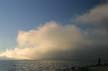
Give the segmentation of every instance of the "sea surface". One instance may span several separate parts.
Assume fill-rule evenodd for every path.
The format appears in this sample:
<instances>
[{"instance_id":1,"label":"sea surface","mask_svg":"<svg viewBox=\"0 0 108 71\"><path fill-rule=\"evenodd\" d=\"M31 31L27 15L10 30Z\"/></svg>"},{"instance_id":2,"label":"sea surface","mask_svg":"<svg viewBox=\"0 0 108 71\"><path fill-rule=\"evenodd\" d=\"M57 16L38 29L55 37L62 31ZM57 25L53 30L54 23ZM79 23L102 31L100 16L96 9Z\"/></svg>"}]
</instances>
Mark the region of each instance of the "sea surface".
<instances>
[{"instance_id":1,"label":"sea surface","mask_svg":"<svg viewBox=\"0 0 108 71\"><path fill-rule=\"evenodd\" d=\"M40 61L36 60L0 60L0 71L58 71L58 69L69 68L74 66L78 66L77 65L76 61L75 63L71 61L67 61L63 60L65 61L51 60L38 60Z\"/></svg>"}]
</instances>

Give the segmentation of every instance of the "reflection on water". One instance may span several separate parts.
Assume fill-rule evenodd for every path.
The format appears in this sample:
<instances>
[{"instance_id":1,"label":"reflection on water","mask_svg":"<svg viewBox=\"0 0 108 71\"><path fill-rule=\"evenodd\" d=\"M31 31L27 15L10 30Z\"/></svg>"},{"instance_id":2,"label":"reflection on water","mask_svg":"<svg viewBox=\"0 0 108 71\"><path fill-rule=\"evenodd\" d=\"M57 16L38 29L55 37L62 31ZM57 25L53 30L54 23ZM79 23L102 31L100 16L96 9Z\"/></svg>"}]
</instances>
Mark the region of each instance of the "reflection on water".
<instances>
[{"instance_id":1,"label":"reflection on water","mask_svg":"<svg viewBox=\"0 0 108 71\"><path fill-rule=\"evenodd\" d=\"M7 61L3 60L5 61L0 61L0 71L57 71L55 70L65 68L69 67L67 68L72 67L72 63L69 61L70 62L66 61L18 61L12 60L14 61L11 60Z\"/></svg>"}]
</instances>

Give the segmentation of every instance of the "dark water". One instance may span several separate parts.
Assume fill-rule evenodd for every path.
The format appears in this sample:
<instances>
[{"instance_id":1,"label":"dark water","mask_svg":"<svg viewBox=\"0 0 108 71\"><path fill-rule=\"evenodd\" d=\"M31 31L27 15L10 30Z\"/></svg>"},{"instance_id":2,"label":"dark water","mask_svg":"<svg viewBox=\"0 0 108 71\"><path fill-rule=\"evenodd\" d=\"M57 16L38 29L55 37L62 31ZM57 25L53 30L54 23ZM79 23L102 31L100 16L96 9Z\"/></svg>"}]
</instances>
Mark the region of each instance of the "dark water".
<instances>
[{"instance_id":1,"label":"dark water","mask_svg":"<svg viewBox=\"0 0 108 71\"><path fill-rule=\"evenodd\" d=\"M31 61L27 60L19 61L21 60L17 61L13 60L0 60L0 71L56 71L58 69L67 68L68 66L68 68L73 66L72 62L73 63L74 62L68 61L35 61L29 60Z\"/></svg>"},{"instance_id":2,"label":"dark water","mask_svg":"<svg viewBox=\"0 0 108 71\"><path fill-rule=\"evenodd\" d=\"M74 61L68 61L64 60L64 61L59 60L61 61L55 60L42 60L38 61L34 60L0 60L0 71L58 71L58 69L61 69L70 68L74 66L78 66L82 64L80 63L78 63ZM83 62L82 62L83 64L85 63Z\"/></svg>"}]
</instances>

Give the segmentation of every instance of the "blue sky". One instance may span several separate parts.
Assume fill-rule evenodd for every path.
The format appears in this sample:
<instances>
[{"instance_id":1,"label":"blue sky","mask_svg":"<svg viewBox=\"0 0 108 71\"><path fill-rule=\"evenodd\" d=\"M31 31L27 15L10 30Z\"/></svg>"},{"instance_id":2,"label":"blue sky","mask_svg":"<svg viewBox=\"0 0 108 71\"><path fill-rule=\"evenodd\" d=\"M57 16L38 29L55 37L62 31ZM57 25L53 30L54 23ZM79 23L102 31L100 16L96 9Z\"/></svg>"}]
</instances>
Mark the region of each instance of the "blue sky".
<instances>
[{"instance_id":1,"label":"blue sky","mask_svg":"<svg viewBox=\"0 0 108 71\"><path fill-rule=\"evenodd\" d=\"M70 23L72 18L73 17L77 15L81 14L85 12L89 9L93 7L98 4L99 4L99 0L0 0L0 50L3 50L9 48L14 48L16 45L16 38L19 30L24 30L26 31L34 28L40 26L38 25L43 24L49 21L55 21L65 24Z\"/></svg>"}]
</instances>

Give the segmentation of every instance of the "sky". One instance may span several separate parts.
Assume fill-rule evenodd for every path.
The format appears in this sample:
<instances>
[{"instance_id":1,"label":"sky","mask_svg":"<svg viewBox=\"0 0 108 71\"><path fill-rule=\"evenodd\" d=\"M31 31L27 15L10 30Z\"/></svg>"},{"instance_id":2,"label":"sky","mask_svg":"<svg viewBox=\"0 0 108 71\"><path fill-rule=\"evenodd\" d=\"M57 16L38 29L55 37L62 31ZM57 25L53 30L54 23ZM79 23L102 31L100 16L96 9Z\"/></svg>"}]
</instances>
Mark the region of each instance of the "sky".
<instances>
[{"instance_id":1,"label":"sky","mask_svg":"<svg viewBox=\"0 0 108 71\"><path fill-rule=\"evenodd\" d=\"M16 45L16 38L19 30L30 30L31 28L35 28L41 24L42 24L46 23L44 22L53 21L51 20L59 22L63 24L67 23L68 21L70 24L72 17L76 16L76 15L84 12L88 9L91 8L99 3L99 1L97 0L0 0L0 50L3 50L9 48L14 48Z\"/></svg>"},{"instance_id":2,"label":"sky","mask_svg":"<svg viewBox=\"0 0 108 71\"><path fill-rule=\"evenodd\" d=\"M85 59L90 57L92 59L101 56L104 58L108 58L107 56L108 38L107 39L108 33L108 24L107 26L108 20L108 5L106 4L100 3L100 1L98 0L0 0L0 58L24 59L75 59L77 58L82 59L80 58Z\"/></svg>"}]
</instances>

